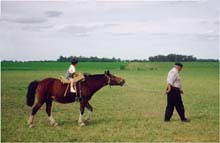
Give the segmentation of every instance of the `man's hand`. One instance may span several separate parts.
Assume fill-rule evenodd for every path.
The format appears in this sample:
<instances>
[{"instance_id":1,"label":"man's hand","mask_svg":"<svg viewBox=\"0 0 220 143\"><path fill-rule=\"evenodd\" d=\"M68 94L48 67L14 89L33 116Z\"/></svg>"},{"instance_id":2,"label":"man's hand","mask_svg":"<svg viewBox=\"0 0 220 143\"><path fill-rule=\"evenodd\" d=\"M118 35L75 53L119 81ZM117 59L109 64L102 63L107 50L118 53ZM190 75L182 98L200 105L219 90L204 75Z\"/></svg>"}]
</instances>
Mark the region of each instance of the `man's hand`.
<instances>
[{"instance_id":1,"label":"man's hand","mask_svg":"<svg viewBox=\"0 0 220 143\"><path fill-rule=\"evenodd\" d=\"M183 94L184 94L183 90L180 90L180 93Z\"/></svg>"},{"instance_id":2,"label":"man's hand","mask_svg":"<svg viewBox=\"0 0 220 143\"><path fill-rule=\"evenodd\" d=\"M167 88L166 94L169 94L171 90L171 85L169 84L168 83Z\"/></svg>"},{"instance_id":3,"label":"man's hand","mask_svg":"<svg viewBox=\"0 0 220 143\"><path fill-rule=\"evenodd\" d=\"M167 88L166 94L169 94L171 90L168 90Z\"/></svg>"}]
</instances>

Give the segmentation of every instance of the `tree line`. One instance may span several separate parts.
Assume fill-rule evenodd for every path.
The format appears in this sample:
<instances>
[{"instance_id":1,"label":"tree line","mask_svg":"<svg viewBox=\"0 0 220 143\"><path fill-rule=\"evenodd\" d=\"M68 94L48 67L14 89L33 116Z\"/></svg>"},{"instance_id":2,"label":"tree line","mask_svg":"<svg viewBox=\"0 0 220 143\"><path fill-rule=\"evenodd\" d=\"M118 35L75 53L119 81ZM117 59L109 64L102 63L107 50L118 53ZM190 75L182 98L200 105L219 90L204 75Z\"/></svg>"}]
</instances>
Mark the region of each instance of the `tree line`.
<instances>
[{"instance_id":1,"label":"tree line","mask_svg":"<svg viewBox=\"0 0 220 143\"><path fill-rule=\"evenodd\" d=\"M184 62L190 62L197 61L197 58L191 55L190 56L184 55L170 54L168 55L161 55L153 56L149 57L149 61L154 62L177 62L175 61Z\"/></svg>"},{"instance_id":2,"label":"tree line","mask_svg":"<svg viewBox=\"0 0 220 143\"><path fill-rule=\"evenodd\" d=\"M101 58L94 56L88 57L80 56L76 57L70 56L69 57L61 56L56 60L40 60L37 62L52 62L56 61L61 62L70 62L72 58L76 58L81 62L217 62L220 60L216 59L198 59L195 57L191 55L183 55L173 54L170 54L166 55L160 55L152 56L147 59L139 59L125 60L121 60L123 59L112 57L114 58L104 58L106 57ZM3 60L0 62L22 62L20 61L9 61ZM30 62L36 62L34 61L27 61Z\"/></svg>"},{"instance_id":3,"label":"tree line","mask_svg":"<svg viewBox=\"0 0 220 143\"><path fill-rule=\"evenodd\" d=\"M57 60L57 61L62 62L66 62L71 61L72 58L76 58L81 62L149 62L147 61L154 62L217 62L220 60L214 59L198 59L195 57L191 55L187 55L169 54L167 55L162 55L152 56L147 59L140 59L126 60L122 60L119 58L108 58L90 57L82 57L84 56L74 57L72 56L68 57L60 56Z\"/></svg>"},{"instance_id":4,"label":"tree line","mask_svg":"<svg viewBox=\"0 0 220 143\"><path fill-rule=\"evenodd\" d=\"M187 56L189 55L183 55L173 54L170 54L166 55L161 55L153 56L149 57L149 61L152 62L217 62L220 60L214 59L198 59L195 57L191 55Z\"/></svg>"},{"instance_id":5,"label":"tree line","mask_svg":"<svg viewBox=\"0 0 220 143\"><path fill-rule=\"evenodd\" d=\"M76 58L78 61L83 62L119 62L123 61L119 58L118 59L113 57L114 58L101 58L94 56L96 57L90 56L92 57L85 57L81 56L77 57L71 56L67 57L61 56L56 60L59 62L67 62L71 61L72 58Z\"/></svg>"}]
</instances>

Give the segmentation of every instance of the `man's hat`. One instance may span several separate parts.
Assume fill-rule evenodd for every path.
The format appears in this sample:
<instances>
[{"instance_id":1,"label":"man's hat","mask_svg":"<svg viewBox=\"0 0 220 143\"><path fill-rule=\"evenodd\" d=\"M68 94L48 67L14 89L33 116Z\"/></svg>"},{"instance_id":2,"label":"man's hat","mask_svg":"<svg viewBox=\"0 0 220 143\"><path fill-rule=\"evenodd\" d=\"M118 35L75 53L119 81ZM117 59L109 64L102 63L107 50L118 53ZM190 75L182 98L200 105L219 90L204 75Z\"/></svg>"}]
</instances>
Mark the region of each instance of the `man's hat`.
<instances>
[{"instance_id":1,"label":"man's hat","mask_svg":"<svg viewBox=\"0 0 220 143\"><path fill-rule=\"evenodd\" d=\"M176 67L177 66L183 67L183 64L181 63L175 63Z\"/></svg>"},{"instance_id":2,"label":"man's hat","mask_svg":"<svg viewBox=\"0 0 220 143\"><path fill-rule=\"evenodd\" d=\"M74 57L71 61L72 64L77 64L78 62L79 61L75 58Z\"/></svg>"}]
</instances>

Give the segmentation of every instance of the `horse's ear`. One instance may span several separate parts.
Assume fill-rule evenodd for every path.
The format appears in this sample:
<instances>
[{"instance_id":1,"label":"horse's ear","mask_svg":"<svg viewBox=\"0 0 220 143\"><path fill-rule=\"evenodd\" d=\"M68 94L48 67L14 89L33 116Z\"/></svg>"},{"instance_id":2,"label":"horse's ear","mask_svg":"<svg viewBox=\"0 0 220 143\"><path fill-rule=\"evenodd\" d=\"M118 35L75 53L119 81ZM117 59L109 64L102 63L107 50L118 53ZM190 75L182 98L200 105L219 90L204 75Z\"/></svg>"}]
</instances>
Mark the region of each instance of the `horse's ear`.
<instances>
[{"instance_id":1,"label":"horse's ear","mask_svg":"<svg viewBox=\"0 0 220 143\"><path fill-rule=\"evenodd\" d=\"M108 69L106 72L105 70L105 74L109 75L110 73Z\"/></svg>"}]
</instances>

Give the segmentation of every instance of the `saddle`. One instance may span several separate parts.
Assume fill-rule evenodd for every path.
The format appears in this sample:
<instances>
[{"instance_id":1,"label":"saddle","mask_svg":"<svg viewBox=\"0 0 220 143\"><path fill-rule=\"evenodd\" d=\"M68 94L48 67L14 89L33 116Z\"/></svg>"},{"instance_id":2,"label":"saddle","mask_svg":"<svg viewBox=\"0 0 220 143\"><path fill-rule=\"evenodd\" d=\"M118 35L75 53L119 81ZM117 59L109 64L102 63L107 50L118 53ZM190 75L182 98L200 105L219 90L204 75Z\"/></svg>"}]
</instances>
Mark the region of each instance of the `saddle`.
<instances>
[{"instance_id":1,"label":"saddle","mask_svg":"<svg viewBox=\"0 0 220 143\"><path fill-rule=\"evenodd\" d=\"M83 81L84 81L85 77L79 73L76 73L73 78L73 80L75 84L76 94L78 95L79 93L79 98L81 98L81 89L80 82ZM69 80L63 76L60 76L59 79L63 84L68 84L66 90L64 94L64 96L66 96L67 90L70 84L70 80ZM76 89L77 83L79 83L79 91L77 91L77 87Z\"/></svg>"}]
</instances>

